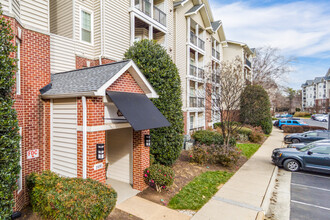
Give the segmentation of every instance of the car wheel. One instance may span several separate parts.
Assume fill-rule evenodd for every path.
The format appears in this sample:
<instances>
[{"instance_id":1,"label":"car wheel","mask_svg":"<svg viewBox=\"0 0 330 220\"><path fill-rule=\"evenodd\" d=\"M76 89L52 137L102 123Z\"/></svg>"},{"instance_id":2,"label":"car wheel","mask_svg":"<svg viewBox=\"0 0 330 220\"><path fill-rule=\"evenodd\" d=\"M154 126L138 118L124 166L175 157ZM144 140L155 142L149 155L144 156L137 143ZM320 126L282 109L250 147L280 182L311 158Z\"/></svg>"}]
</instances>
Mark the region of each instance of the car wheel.
<instances>
[{"instance_id":1,"label":"car wheel","mask_svg":"<svg viewBox=\"0 0 330 220\"><path fill-rule=\"evenodd\" d=\"M289 171L294 172L298 171L300 169L300 165L298 161L294 159L288 159L286 160L285 160L283 165L285 169Z\"/></svg>"},{"instance_id":2,"label":"car wheel","mask_svg":"<svg viewBox=\"0 0 330 220\"><path fill-rule=\"evenodd\" d=\"M324 122L326 122L326 119L321 120Z\"/></svg>"},{"instance_id":3,"label":"car wheel","mask_svg":"<svg viewBox=\"0 0 330 220\"><path fill-rule=\"evenodd\" d=\"M299 139L292 139L292 143L299 143L300 142Z\"/></svg>"}]
</instances>

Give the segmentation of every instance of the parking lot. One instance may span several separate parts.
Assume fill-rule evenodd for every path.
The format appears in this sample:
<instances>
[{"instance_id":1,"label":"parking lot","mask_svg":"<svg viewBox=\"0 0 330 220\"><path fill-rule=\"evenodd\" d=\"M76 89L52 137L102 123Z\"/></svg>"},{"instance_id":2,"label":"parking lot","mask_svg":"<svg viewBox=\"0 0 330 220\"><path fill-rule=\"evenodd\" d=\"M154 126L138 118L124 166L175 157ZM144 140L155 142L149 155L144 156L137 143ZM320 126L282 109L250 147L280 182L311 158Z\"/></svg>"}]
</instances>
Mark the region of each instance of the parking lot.
<instances>
[{"instance_id":1,"label":"parking lot","mask_svg":"<svg viewBox=\"0 0 330 220\"><path fill-rule=\"evenodd\" d=\"M291 210L290 219L293 220L315 219L320 220L330 219L330 176L316 173L302 172L298 172L296 173L292 173L291 180Z\"/></svg>"},{"instance_id":2,"label":"parking lot","mask_svg":"<svg viewBox=\"0 0 330 220\"><path fill-rule=\"evenodd\" d=\"M318 126L326 128L328 128L328 122L322 122L310 119L301 119L309 125L312 126Z\"/></svg>"}]
</instances>

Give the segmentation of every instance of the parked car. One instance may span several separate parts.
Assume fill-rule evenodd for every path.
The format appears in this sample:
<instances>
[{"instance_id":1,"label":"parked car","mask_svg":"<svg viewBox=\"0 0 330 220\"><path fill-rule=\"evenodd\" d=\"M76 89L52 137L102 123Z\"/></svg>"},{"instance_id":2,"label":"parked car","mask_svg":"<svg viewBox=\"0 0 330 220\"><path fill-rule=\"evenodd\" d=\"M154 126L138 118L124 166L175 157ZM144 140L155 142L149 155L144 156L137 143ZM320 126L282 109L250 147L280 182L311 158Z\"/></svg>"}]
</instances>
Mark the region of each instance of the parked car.
<instances>
[{"instance_id":1,"label":"parked car","mask_svg":"<svg viewBox=\"0 0 330 220\"><path fill-rule=\"evenodd\" d=\"M321 116L317 116L316 115L315 120L323 122L328 122L328 115L319 115Z\"/></svg>"},{"instance_id":2,"label":"parked car","mask_svg":"<svg viewBox=\"0 0 330 220\"><path fill-rule=\"evenodd\" d=\"M316 120L316 117L323 116L327 114L313 114L311 117L311 119Z\"/></svg>"},{"instance_id":3,"label":"parked car","mask_svg":"<svg viewBox=\"0 0 330 220\"><path fill-rule=\"evenodd\" d=\"M278 148L274 149L271 157L273 162L279 167L283 167L287 170L293 172L299 171L300 169L303 170L322 172L330 174L330 143L314 143L306 146L300 149L292 148Z\"/></svg>"},{"instance_id":4,"label":"parked car","mask_svg":"<svg viewBox=\"0 0 330 220\"><path fill-rule=\"evenodd\" d=\"M303 121L298 120L286 119L283 119L279 120L278 126L281 130L282 128L282 126L285 125L292 125L303 126L307 126L308 124Z\"/></svg>"},{"instance_id":5,"label":"parked car","mask_svg":"<svg viewBox=\"0 0 330 220\"><path fill-rule=\"evenodd\" d=\"M330 131L326 130L317 130L313 131L309 131L302 133L297 133L286 135L284 138L284 142L287 143L299 143L301 142L308 143L312 142L326 139L330 139Z\"/></svg>"},{"instance_id":6,"label":"parked car","mask_svg":"<svg viewBox=\"0 0 330 220\"><path fill-rule=\"evenodd\" d=\"M306 146L307 145L315 144L320 143L329 143L330 145L330 139L324 139L322 140L316 141L309 143L294 143L288 144L287 148L293 148L300 149Z\"/></svg>"},{"instance_id":7,"label":"parked car","mask_svg":"<svg viewBox=\"0 0 330 220\"><path fill-rule=\"evenodd\" d=\"M283 114L282 113L281 118L290 118L294 116L290 114L289 114Z\"/></svg>"}]
</instances>

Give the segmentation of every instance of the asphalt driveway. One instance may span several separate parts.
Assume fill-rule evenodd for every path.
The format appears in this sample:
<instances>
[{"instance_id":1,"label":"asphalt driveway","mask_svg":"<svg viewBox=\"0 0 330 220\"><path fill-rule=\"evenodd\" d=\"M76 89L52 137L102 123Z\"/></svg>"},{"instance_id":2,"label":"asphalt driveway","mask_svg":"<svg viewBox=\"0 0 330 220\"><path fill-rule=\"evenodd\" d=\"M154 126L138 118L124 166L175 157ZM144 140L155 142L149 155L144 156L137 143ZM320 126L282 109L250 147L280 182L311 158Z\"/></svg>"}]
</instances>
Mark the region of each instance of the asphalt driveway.
<instances>
[{"instance_id":1,"label":"asphalt driveway","mask_svg":"<svg viewBox=\"0 0 330 220\"><path fill-rule=\"evenodd\" d=\"M313 126L317 126L321 127L328 128L328 122L322 122L310 119L302 119L302 121L306 122L308 125Z\"/></svg>"},{"instance_id":2,"label":"asphalt driveway","mask_svg":"<svg viewBox=\"0 0 330 220\"><path fill-rule=\"evenodd\" d=\"M306 172L299 172L295 173L292 173L291 180L291 209L290 220L309 220L314 219L321 220L325 220L330 218L330 176L328 175L318 174Z\"/></svg>"}]
</instances>

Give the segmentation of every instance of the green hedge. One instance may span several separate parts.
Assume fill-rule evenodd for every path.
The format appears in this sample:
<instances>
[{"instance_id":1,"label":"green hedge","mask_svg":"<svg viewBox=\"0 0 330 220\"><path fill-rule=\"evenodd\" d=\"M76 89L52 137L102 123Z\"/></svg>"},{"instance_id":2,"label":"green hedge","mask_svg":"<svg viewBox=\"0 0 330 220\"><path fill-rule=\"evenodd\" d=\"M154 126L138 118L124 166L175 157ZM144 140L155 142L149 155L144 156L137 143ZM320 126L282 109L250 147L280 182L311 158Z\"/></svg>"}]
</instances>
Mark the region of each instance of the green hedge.
<instances>
[{"instance_id":1,"label":"green hedge","mask_svg":"<svg viewBox=\"0 0 330 220\"><path fill-rule=\"evenodd\" d=\"M249 124L255 127L260 126L265 134L270 134L272 130L272 123L270 109L270 104L269 97L266 91L261 86L257 85L248 85L242 93L240 103L240 118L241 122L245 124Z\"/></svg>"},{"instance_id":2,"label":"green hedge","mask_svg":"<svg viewBox=\"0 0 330 220\"><path fill-rule=\"evenodd\" d=\"M9 55L17 50L16 49L11 42L13 39L12 31L10 25L10 23L5 21L4 17L2 17L1 4L0 5L0 72L0 219L9 219L13 211L14 202L13 191L17 189L17 181L20 170L19 159L20 159L19 144L20 141L19 130L16 112L13 108L14 102L12 95L15 82L14 74L16 69L15 64L16 60Z\"/></svg>"},{"instance_id":3,"label":"green hedge","mask_svg":"<svg viewBox=\"0 0 330 220\"><path fill-rule=\"evenodd\" d=\"M192 138L197 142L201 144L210 145L214 144L219 145L223 145L224 143L224 139L222 135L215 131L207 130L200 130L198 131L197 131L192 134ZM236 141L235 138L231 138L230 143L232 145L236 145Z\"/></svg>"},{"instance_id":4,"label":"green hedge","mask_svg":"<svg viewBox=\"0 0 330 220\"><path fill-rule=\"evenodd\" d=\"M32 173L27 180L30 196L30 202L34 212L38 213L46 219L103 219L107 217L114 208L116 203L117 193L111 188L95 180L90 179L70 178L60 177L54 173L49 171L45 171L41 174Z\"/></svg>"},{"instance_id":5,"label":"green hedge","mask_svg":"<svg viewBox=\"0 0 330 220\"><path fill-rule=\"evenodd\" d=\"M150 151L154 156L155 162L166 165L172 165L176 160L180 154L183 144L184 123L183 122L181 86L180 76L177 68L171 58L167 53L166 49L154 41L143 40L134 43L125 54L125 58L133 60L159 95L159 99L153 99L152 101L155 105L171 124L171 126L169 127L153 129L150 131L152 144Z\"/></svg>"}]
</instances>

